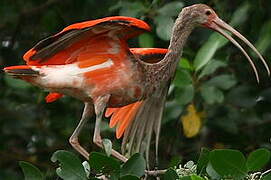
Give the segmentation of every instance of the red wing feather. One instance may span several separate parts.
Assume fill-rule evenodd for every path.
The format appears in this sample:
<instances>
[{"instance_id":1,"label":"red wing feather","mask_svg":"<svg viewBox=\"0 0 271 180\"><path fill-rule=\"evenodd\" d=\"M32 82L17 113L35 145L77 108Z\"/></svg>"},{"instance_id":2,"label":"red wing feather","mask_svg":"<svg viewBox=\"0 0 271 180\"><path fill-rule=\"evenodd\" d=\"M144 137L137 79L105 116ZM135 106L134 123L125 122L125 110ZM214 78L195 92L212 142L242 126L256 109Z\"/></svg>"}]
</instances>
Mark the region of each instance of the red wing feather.
<instances>
[{"instance_id":1,"label":"red wing feather","mask_svg":"<svg viewBox=\"0 0 271 180\"><path fill-rule=\"evenodd\" d=\"M165 55L168 51L168 49L160 48L130 48L130 50L133 54L135 56L142 61L149 63L156 63L163 59Z\"/></svg>"},{"instance_id":2,"label":"red wing feather","mask_svg":"<svg viewBox=\"0 0 271 180\"><path fill-rule=\"evenodd\" d=\"M127 128L130 124L134 118L136 114L142 103L142 101L138 101L138 102L119 108L107 108L105 116L107 117L111 116L110 121L110 125L108 125L112 128L115 126L117 126L116 135L117 138L121 138Z\"/></svg>"},{"instance_id":3,"label":"red wing feather","mask_svg":"<svg viewBox=\"0 0 271 180\"><path fill-rule=\"evenodd\" d=\"M63 64L72 63L74 59L70 56L75 56L74 53L83 46L91 40L95 49L100 47L98 43L98 39L101 43L100 35L101 36L106 39L110 38L112 40L120 40L113 43L117 43L122 42L126 45L123 47L128 47L126 40L146 31L150 31L150 27L143 21L135 18L127 17L118 16L114 17L109 17L96 20L88 21L74 24L69 26L65 28L60 32L43 40L38 43L24 55L24 59L28 65L42 65ZM104 45L109 42L104 41L101 46L113 46L112 41L111 44ZM105 52L106 48L103 48L103 52ZM67 61L70 57L72 59Z\"/></svg>"},{"instance_id":4,"label":"red wing feather","mask_svg":"<svg viewBox=\"0 0 271 180\"><path fill-rule=\"evenodd\" d=\"M51 92L51 93L48 94L45 99L46 101L46 103L50 103L55 101L63 97L63 94Z\"/></svg>"},{"instance_id":5,"label":"red wing feather","mask_svg":"<svg viewBox=\"0 0 271 180\"><path fill-rule=\"evenodd\" d=\"M101 23L113 23L121 24L143 30L150 31L151 29L149 25L143 21L135 18L129 17L119 16L116 16L112 17L107 17L100 19L88 21L73 24L63 29L59 34L72 29L83 29L87 27L91 27Z\"/></svg>"},{"instance_id":6,"label":"red wing feather","mask_svg":"<svg viewBox=\"0 0 271 180\"><path fill-rule=\"evenodd\" d=\"M160 61L168 51L167 49L157 48L131 48L130 50L134 56L145 62L152 63L154 63ZM96 49L94 53L93 51L94 47L89 50L91 52L89 53L81 53L77 58L79 62L79 66L82 68L84 67L97 65L107 61L98 55L103 51ZM62 97L63 95L56 93L50 93L46 98L46 102L53 102ZM103 81L98 78L102 76L94 76L91 72L87 74L95 78L91 79L98 81ZM107 57L112 59L117 58L112 56ZM84 61L84 59L93 59L90 61ZM100 74L105 74L103 70L101 70ZM105 41L99 41L98 44L103 42ZM96 71L96 75L100 72ZM103 46L98 46L101 47L105 47ZM111 115L106 115L108 116L112 115L110 114ZM112 113L113 115L113 110Z\"/></svg>"}]
</instances>

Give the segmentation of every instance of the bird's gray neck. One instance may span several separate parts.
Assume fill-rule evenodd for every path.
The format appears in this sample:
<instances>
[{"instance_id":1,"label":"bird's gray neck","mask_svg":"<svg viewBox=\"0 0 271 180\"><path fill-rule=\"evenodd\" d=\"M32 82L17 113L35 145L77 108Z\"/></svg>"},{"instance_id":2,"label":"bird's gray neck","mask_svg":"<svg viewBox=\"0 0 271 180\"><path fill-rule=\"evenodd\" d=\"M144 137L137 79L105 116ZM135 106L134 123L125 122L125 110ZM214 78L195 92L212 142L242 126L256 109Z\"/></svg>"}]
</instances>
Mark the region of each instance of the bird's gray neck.
<instances>
[{"instance_id":1,"label":"bird's gray neck","mask_svg":"<svg viewBox=\"0 0 271 180\"><path fill-rule=\"evenodd\" d=\"M158 83L163 81L164 82L169 80L174 76L176 69L178 63L181 57L183 49L188 37L191 33L195 26L192 22L191 24L191 18L188 17L190 16L183 16L181 13L180 15L177 19L173 28L172 34L169 47L168 52L162 60L155 64L150 65L146 70L148 71L147 74L152 77L149 77L154 85L157 80L157 84Z\"/></svg>"},{"instance_id":2,"label":"bird's gray neck","mask_svg":"<svg viewBox=\"0 0 271 180\"><path fill-rule=\"evenodd\" d=\"M158 65L162 68L161 71L169 77L167 78L171 78L174 74L176 70L177 65L182 55L183 49L186 42L194 27L192 24L189 24L189 21L185 21L185 19L181 17L176 20L176 21L175 25L173 29L172 36L170 42L169 49L168 47L169 52L165 55L164 59L159 62Z\"/></svg>"}]
</instances>

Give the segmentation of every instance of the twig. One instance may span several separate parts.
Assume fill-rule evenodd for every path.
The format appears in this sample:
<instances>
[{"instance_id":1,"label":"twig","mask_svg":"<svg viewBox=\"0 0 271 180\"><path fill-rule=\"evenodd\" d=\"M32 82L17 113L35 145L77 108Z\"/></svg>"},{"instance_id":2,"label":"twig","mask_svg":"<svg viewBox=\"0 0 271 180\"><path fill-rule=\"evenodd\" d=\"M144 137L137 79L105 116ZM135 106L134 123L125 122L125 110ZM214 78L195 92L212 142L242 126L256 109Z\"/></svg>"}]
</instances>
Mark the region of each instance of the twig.
<instances>
[{"instance_id":1,"label":"twig","mask_svg":"<svg viewBox=\"0 0 271 180\"><path fill-rule=\"evenodd\" d=\"M110 180L104 175L97 177L97 179L106 180Z\"/></svg>"},{"instance_id":2,"label":"twig","mask_svg":"<svg viewBox=\"0 0 271 180\"><path fill-rule=\"evenodd\" d=\"M155 177L166 173L167 170L145 170L145 173L150 176L155 176Z\"/></svg>"},{"instance_id":3,"label":"twig","mask_svg":"<svg viewBox=\"0 0 271 180\"><path fill-rule=\"evenodd\" d=\"M261 174L260 179L264 178L262 177L264 176L271 172L271 169L270 169L266 171Z\"/></svg>"}]
</instances>

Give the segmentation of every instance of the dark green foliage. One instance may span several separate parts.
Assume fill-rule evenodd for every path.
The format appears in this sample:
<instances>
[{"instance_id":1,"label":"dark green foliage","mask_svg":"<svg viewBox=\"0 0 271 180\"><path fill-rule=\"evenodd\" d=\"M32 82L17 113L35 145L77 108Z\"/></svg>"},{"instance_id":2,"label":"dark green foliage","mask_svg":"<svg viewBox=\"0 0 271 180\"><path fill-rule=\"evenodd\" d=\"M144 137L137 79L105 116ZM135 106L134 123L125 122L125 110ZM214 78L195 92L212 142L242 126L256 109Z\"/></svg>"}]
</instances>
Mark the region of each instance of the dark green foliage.
<instances>
[{"instance_id":1,"label":"dark green foliage","mask_svg":"<svg viewBox=\"0 0 271 180\"><path fill-rule=\"evenodd\" d=\"M121 172L121 176L134 175L132 176L140 177L144 175L144 172L146 168L146 163L144 158L138 153L136 153L122 166Z\"/></svg>"},{"instance_id":2,"label":"dark green foliage","mask_svg":"<svg viewBox=\"0 0 271 180\"><path fill-rule=\"evenodd\" d=\"M178 179L183 180L190 180L219 179L223 178L234 179L242 179L246 178L249 180L255 180L251 178L256 175L268 178L268 171L264 172L256 172L269 162L270 155L270 151L264 148L260 148L253 152L246 158L240 151L228 149L224 149L208 151L207 149L202 149L200 156L196 165L194 165L191 160L184 165L178 165L167 169L161 177L165 180L174 180ZM82 163L79 160L73 153L61 150L54 153L51 159L60 161L60 167L58 167L56 171L58 176L65 180L76 179L74 180L93 179L105 176L110 179L117 180L136 180L147 175L145 171L146 166L144 158L139 154L134 155L125 163L121 163L115 159L104 154L95 152L91 152L89 163L86 161ZM26 179L29 180L33 179L42 180L43 176L39 169L29 163L24 162L20 162L20 165L23 170Z\"/></svg>"},{"instance_id":3,"label":"dark green foliage","mask_svg":"<svg viewBox=\"0 0 271 180\"><path fill-rule=\"evenodd\" d=\"M197 164L197 173L200 174L205 173L205 169L207 166L209 161L209 157L210 151L208 149L204 148L202 148L200 154Z\"/></svg>"},{"instance_id":4,"label":"dark green foliage","mask_svg":"<svg viewBox=\"0 0 271 180\"><path fill-rule=\"evenodd\" d=\"M75 179L82 180L86 180L87 178L87 176L83 166L81 163L79 158L73 154L69 152L62 150L58 150L52 155L51 160L53 162L59 161L60 163L59 165L60 167L56 169L56 172L58 176L64 179L71 180Z\"/></svg>"},{"instance_id":5,"label":"dark green foliage","mask_svg":"<svg viewBox=\"0 0 271 180\"><path fill-rule=\"evenodd\" d=\"M270 152L270 151L264 148L260 148L250 153L247 160L246 165L248 171L256 171L260 170L269 162L271 153Z\"/></svg>"},{"instance_id":6,"label":"dark green foliage","mask_svg":"<svg viewBox=\"0 0 271 180\"><path fill-rule=\"evenodd\" d=\"M184 163L189 160L195 160L199 157L197 175L212 177L220 177L228 173L243 172L248 173L259 171L263 172L271 167L269 162L271 145L270 140L270 119L271 95L270 80L259 61L255 60L260 73L260 84L257 83L250 67L241 52L220 35L211 31L198 28L193 32L184 49L183 55L169 93L162 125L159 152L159 169L166 169L170 167L169 162L177 157ZM168 47L168 41L174 20L182 7L197 3L204 3L213 7L221 18L232 25L256 46L270 65L271 59L271 7L269 1L242 1L180 0L176 1L156 0L119 0L115 1L101 0L97 1L93 0L45 0L0 0L0 68L12 65L25 64L21 56L40 40L59 31L69 24L86 20L116 15L123 15L136 17L147 21L153 29L151 33L144 34L130 41L130 47ZM83 104L73 98L65 97L56 102L49 104L44 103L45 92L22 81L13 79L0 72L0 179L9 179L13 180L22 179L23 175L18 166L18 161L26 161L20 163L26 179L31 177L38 178L56 179L55 168L49 157L58 149L72 150L68 142L69 137L76 126L81 115ZM67 152L57 151L53 159L59 161L62 169L56 170L61 177L67 175L65 168L71 168L69 162L75 163L74 177L94 179L95 173L104 173L112 178L119 179L122 168L133 175L125 174L122 179L136 179L143 173L143 169L138 169L137 173L131 171L131 167L138 167L139 162L143 163L142 159L127 168L119 162L103 154L92 153L90 157L95 159L89 162L91 169L89 176L84 170L81 159ZM191 138L184 137L180 117L187 113L187 105L192 103L198 112L203 112L201 129L195 137ZM236 151L236 158L227 158L236 165L237 158L243 161L243 155L248 158L238 171L232 166L220 169L225 165L233 164L224 162L223 166L215 158L209 162L209 158L218 155L211 150L221 148L239 149L244 155ZM95 122L91 118L89 123L85 128L80 137L80 143L90 151L99 150L91 141ZM121 141L116 140L113 130L108 127L108 119L102 123L102 136L111 140L114 148L119 150ZM42 170L43 175L35 167L24 162L30 162ZM196 174L181 179L197 179ZM270 179L270 173L264 175L262 179ZM201 147L207 147L210 151L203 150L200 156ZM151 159L152 161L155 148L151 148ZM109 155L111 147L106 148ZM107 162L105 167L101 162ZM248 52L254 57L254 53ZM244 176L240 173L237 176Z\"/></svg>"},{"instance_id":7,"label":"dark green foliage","mask_svg":"<svg viewBox=\"0 0 271 180\"><path fill-rule=\"evenodd\" d=\"M45 179L43 177L43 175L38 168L27 162L26 162L20 161L22 162L19 162L20 167L21 167L24 174L24 176L25 180L41 180Z\"/></svg>"},{"instance_id":8,"label":"dark green foliage","mask_svg":"<svg viewBox=\"0 0 271 180\"><path fill-rule=\"evenodd\" d=\"M81 180L92 179L104 175L113 179L119 179L123 180L134 179L138 179L145 174L146 164L144 158L140 154L136 154L131 157L128 161L120 166L120 162L115 159L116 158L109 157L102 153L92 152L90 155L89 162L85 162L81 163L77 156L70 152L62 150L58 150L52 155L51 160L54 162L59 161L59 167L55 170L58 176L65 180ZM20 165L23 171L26 180L42 180L43 176L39 169L29 163L25 162L20 162Z\"/></svg>"},{"instance_id":9,"label":"dark green foliage","mask_svg":"<svg viewBox=\"0 0 271 180\"><path fill-rule=\"evenodd\" d=\"M246 161L244 156L240 151L232 150L215 150L211 152L209 156L209 160L213 168L220 176L224 177L237 178L241 178L245 177L247 171L246 166Z\"/></svg>"},{"instance_id":10,"label":"dark green foliage","mask_svg":"<svg viewBox=\"0 0 271 180\"><path fill-rule=\"evenodd\" d=\"M120 162L115 159L111 157L109 157L101 153L93 152L92 152L89 159L90 169L94 170L97 173L110 174L119 173L120 166Z\"/></svg>"},{"instance_id":11,"label":"dark green foliage","mask_svg":"<svg viewBox=\"0 0 271 180\"><path fill-rule=\"evenodd\" d=\"M175 169L169 168L164 175L163 178L167 180L175 180L180 177L178 175L174 170Z\"/></svg>"}]
</instances>

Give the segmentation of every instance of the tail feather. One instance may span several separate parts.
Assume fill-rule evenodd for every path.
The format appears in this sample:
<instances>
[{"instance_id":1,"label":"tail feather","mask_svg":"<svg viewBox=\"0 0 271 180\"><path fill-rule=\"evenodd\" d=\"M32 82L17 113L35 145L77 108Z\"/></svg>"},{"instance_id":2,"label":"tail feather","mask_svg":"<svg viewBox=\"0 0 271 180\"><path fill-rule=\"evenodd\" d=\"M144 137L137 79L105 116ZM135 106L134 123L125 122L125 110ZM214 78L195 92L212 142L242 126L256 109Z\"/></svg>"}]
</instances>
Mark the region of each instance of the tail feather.
<instances>
[{"instance_id":1,"label":"tail feather","mask_svg":"<svg viewBox=\"0 0 271 180\"><path fill-rule=\"evenodd\" d=\"M26 81L30 82L34 79L33 78L40 76L40 71L38 70L42 67L40 66L34 66L24 65L20 65L18 66L13 66L7 67L3 69L5 73L6 73L15 78L22 79ZM50 103L55 101L64 96L63 95L63 94L58 93L54 92L52 92L48 94L45 99L47 103Z\"/></svg>"},{"instance_id":2,"label":"tail feather","mask_svg":"<svg viewBox=\"0 0 271 180\"><path fill-rule=\"evenodd\" d=\"M9 74L10 75L18 78L23 77L33 77L38 76L40 75L38 70L35 70L31 67L33 66L22 65L20 66L12 66L4 68L5 73Z\"/></svg>"}]
</instances>

